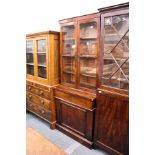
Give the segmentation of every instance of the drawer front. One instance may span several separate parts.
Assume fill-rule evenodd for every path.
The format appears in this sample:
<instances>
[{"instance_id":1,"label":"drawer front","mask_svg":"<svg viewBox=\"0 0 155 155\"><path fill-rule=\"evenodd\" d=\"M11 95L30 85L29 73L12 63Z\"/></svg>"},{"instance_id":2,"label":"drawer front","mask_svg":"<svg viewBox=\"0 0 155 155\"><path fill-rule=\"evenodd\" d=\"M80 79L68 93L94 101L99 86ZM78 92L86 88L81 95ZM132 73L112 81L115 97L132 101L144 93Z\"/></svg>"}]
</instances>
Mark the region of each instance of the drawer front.
<instances>
[{"instance_id":1,"label":"drawer front","mask_svg":"<svg viewBox=\"0 0 155 155\"><path fill-rule=\"evenodd\" d=\"M43 107L48 110L51 110L51 102L50 101L40 97L29 92L26 92L26 96L28 101L35 103Z\"/></svg>"},{"instance_id":2,"label":"drawer front","mask_svg":"<svg viewBox=\"0 0 155 155\"><path fill-rule=\"evenodd\" d=\"M51 121L51 111L45 109L40 106L39 106L36 104L32 103L28 101L27 102L27 106L26 104L27 108L28 109L37 114L45 119L49 121Z\"/></svg>"},{"instance_id":3,"label":"drawer front","mask_svg":"<svg viewBox=\"0 0 155 155\"><path fill-rule=\"evenodd\" d=\"M93 109L94 107L94 106L93 102L89 100L78 96L73 94L66 93L61 91L55 90L54 94L55 92L55 97L59 99L60 99L73 103L76 105L77 105L83 108L89 109Z\"/></svg>"},{"instance_id":4,"label":"drawer front","mask_svg":"<svg viewBox=\"0 0 155 155\"><path fill-rule=\"evenodd\" d=\"M48 99L51 99L53 95L52 92L39 88L31 85L26 85L26 89L27 91L35 94L40 96L41 97Z\"/></svg>"}]
</instances>

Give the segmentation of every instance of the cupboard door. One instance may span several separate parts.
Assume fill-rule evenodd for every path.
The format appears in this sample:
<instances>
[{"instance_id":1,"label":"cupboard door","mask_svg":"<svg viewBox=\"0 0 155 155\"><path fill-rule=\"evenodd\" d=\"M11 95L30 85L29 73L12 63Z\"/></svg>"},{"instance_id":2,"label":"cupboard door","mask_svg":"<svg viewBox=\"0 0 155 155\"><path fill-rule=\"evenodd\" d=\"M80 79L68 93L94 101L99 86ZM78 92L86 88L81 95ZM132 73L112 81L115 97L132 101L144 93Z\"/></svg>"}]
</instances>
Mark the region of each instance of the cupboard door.
<instances>
[{"instance_id":1,"label":"cupboard door","mask_svg":"<svg viewBox=\"0 0 155 155\"><path fill-rule=\"evenodd\" d=\"M76 69L75 65L76 61L76 48L75 31L75 26L73 25L69 25L67 26L63 26L62 29L62 81L65 83L75 85L76 73Z\"/></svg>"},{"instance_id":2,"label":"cupboard door","mask_svg":"<svg viewBox=\"0 0 155 155\"><path fill-rule=\"evenodd\" d=\"M35 76L34 75L34 55L33 44L33 40L27 40L26 43L26 60L27 70L27 74Z\"/></svg>"},{"instance_id":3,"label":"cupboard door","mask_svg":"<svg viewBox=\"0 0 155 155\"><path fill-rule=\"evenodd\" d=\"M80 87L90 88L91 89L95 89L96 87L96 75L97 51L97 22L95 21L90 21L86 22L81 22L79 25L80 36L79 39L79 51L80 69Z\"/></svg>"},{"instance_id":4,"label":"cupboard door","mask_svg":"<svg viewBox=\"0 0 155 155\"><path fill-rule=\"evenodd\" d=\"M46 39L39 39L41 40L37 40L37 59L38 63L37 61L38 67L37 65L38 71L38 77L45 78L46 80L47 76L47 70L46 55Z\"/></svg>"},{"instance_id":5,"label":"cupboard door","mask_svg":"<svg viewBox=\"0 0 155 155\"><path fill-rule=\"evenodd\" d=\"M119 154L128 155L129 153L129 98L126 96L104 91L102 90L98 90L97 93L97 103L96 114L96 118L95 123L96 121L95 132L95 144L96 144L102 148L104 148L113 154L116 154L121 155Z\"/></svg>"},{"instance_id":6,"label":"cupboard door","mask_svg":"<svg viewBox=\"0 0 155 155\"><path fill-rule=\"evenodd\" d=\"M110 16L102 15L102 23L103 40L104 45L103 50L104 51L103 55L103 65L102 74L101 85L104 85L110 87L117 88L125 90L128 90L129 86L129 14L127 13L123 13L125 14L121 14Z\"/></svg>"}]
</instances>

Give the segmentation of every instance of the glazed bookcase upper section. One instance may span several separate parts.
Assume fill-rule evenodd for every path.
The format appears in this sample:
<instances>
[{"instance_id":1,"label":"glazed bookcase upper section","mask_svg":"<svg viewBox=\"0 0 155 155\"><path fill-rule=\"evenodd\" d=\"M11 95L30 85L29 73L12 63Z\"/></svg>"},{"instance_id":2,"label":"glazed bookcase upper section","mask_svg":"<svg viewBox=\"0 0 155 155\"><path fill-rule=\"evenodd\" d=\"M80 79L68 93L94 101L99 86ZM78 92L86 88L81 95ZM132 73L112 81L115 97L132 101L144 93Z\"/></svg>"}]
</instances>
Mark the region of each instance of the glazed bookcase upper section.
<instances>
[{"instance_id":1,"label":"glazed bookcase upper section","mask_svg":"<svg viewBox=\"0 0 155 155\"><path fill-rule=\"evenodd\" d=\"M95 14L86 15L78 17L61 20L59 22L61 27L60 40L61 62L61 84L73 87L78 89L82 89L86 90L93 91L96 89L97 66L97 62L99 47L99 37L100 23L100 17L98 13L93 13Z\"/></svg>"},{"instance_id":2,"label":"glazed bookcase upper section","mask_svg":"<svg viewBox=\"0 0 155 155\"><path fill-rule=\"evenodd\" d=\"M99 73L99 87L102 88L116 91L117 92L122 92L126 94L128 94L129 86L129 3L122 3L124 4L114 5L116 6L107 7L99 9L99 10L101 14L101 29L100 44L100 48Z\"/></svg>"},{"instance_id":3,"label":"glazed bookcase upper section","mask_svg":"<svg viewBox=\"0 0 155 155\"><path fill-rule=\"evenodd\" d=\"M27 80L37 81L38 82L47 85L54 85L58 83L59 83L59 32L51 31L44 31L46 32L41 32L29 34L26 35L26 68L27 72L26 76Z\"/></svg>"}]
</instances>

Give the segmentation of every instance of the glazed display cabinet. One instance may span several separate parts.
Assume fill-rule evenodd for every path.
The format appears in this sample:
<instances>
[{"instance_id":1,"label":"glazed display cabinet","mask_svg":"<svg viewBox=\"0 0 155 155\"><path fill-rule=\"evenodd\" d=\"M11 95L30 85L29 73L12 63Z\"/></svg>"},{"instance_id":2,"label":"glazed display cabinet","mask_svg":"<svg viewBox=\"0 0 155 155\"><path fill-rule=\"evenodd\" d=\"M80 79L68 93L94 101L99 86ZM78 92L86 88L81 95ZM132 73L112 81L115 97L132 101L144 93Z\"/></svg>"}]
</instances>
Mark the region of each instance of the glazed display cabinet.
<instances>
[{"instance_id":1,"label":"glazed display cabinet","mask_svg":"<svg viewBox=\"0 0 155 155\"><path fill-rule=\"evenodd\" d=\"M95 146L102 148L113 154L124 155L129 155L129 92L129 32L129 3L125 3L123 4L117 5L109 7L99 9L101 16L101 37L100 43L99 68L98 84L97 95L96 111L95 124L95 135L94 140Z\"/></svg>"},{"instance_id":2,"label":"glazed display cabinet","mask_svg":"<svg viewBox=\"0 0 155 155\"><path fill-rule=\"evenodd\" d=\"M29 34L26 35L26 72L27 70L26 79L26 93L27 101L26 99L27 104L26 106L27 110L35 114L50 123L51 127L51 128L55 128L56 118L55 109L55 105L53 93L53 87L58 84L60 79L59 70L60 66L59 65L59 33L54 31L47 31L45 32L41 32L37 33Z\"/></svg>"},{"instance_id":3,"label":"glazed display cabinet","mask_svg":"<svg viewBox=\"0 0 155 155\"><path fill-rule=\"evenodd\" d=\"M97 82L96 84L97 74L97 65L99 46L99 39L100 21L99 14L96 13L92 14L63 20L59 21L61 27L60 40L60 49L61 53L60 57L61 67L61 84L57 87L56 87L54 92L55 94L57 110L57 128L72 137L89 147L92 147L93 141L94 111L95 113L96 88Z\"/></svg>"}]
</instances>

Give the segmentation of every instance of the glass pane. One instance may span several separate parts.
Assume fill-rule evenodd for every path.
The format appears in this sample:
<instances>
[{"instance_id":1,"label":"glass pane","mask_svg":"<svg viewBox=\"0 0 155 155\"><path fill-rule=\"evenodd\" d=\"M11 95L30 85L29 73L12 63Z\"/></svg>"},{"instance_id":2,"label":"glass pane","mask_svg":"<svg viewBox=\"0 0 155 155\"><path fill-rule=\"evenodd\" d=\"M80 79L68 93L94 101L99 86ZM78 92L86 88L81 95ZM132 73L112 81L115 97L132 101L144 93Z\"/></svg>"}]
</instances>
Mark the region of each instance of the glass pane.
<instances>
[{"instance_id":1,"label":"glass pane","mask_svg":"<svg viewBox=\"0 0 155 155\"><path fill-rule=\"evenodd\" d=\"M34 75L34 63L33 48L33 41L26 41L26 58L27 70L27 74Z\"/></svg>"},{"instance_id":2,"label":"glass pane","mask_svg":"<svg viewBox=\"0 0 155 155\"><path fill-rule=\"evenodd\" d=\"M96 22L92 22L88 23L80 24L80 86L83 87L89 88L91 89L95 89L96 87L96 65L97 47L97 40L96 42L97 36L97 26Z\"/></svg>"},{"instance_id":3,"label":"glass pane","mask_svg":"<svg viewBox=\"0 0 155 155\"><path fill-rule=\"evenodd\" d=\"M63 76L63 82L73 84L75 84L75 55L76 51L75 40L74 36L75 37L74 33L75 29L73 25L69 26L66 26L62 28L63 47L62 62L63 66L62 68L63 72L62 70Z\"/></svg>"},{"instance_id":4,"label":"glass pane","mask_svg":"<svg viewBox=\"0 0 155 155\"><path fill-rule=\"evenodd\" d=\"M33 53L33 41L26 41L26 53Z\"/></svg>"},{"instance_id":5,"label":"glass pane","mask_svg":"<svg viewBox=\"0 0 155 155\"><path fill-rule=\"evenodd\" d=\"M47 78L46 67L46 40L44 39L40 39L42 40L38 40L37 43L37 53L38 67L38 76L42 78Z\"/></svg>"},{"instance_id":6,"label":"glass pane","mask_svg":"<svg viewBox=\"0 0 155 155\"><path fill-rule=\"evenodd\" d=\"M40 66L38 66L38 76L42 78L47 78L46 75L46 67Z\"/></svg>"},{"instance_id":7,"label":"glass pane","mask_svg":"<svg viewBox=\"0 0 155 155\"><path fill-rule=\"evenodd\" d=\"M34 75L34 66L32 65L27 64L27 74Z\"/></svg>"},{"instance_id":8,"label":"glass pane","mask_svg":"<svg viewBox=\"0 0 155 155\"><path fill-rule=\"evenodd\" d=\"M113 16L111 17L106 17L104 21L104 34L105 32L104 39L104 52L103 69L102 84L105 85L118 88L127 90L129 86L129 18L128 14L124 14L126 15Z\"/></svg>"}]
</instances>

